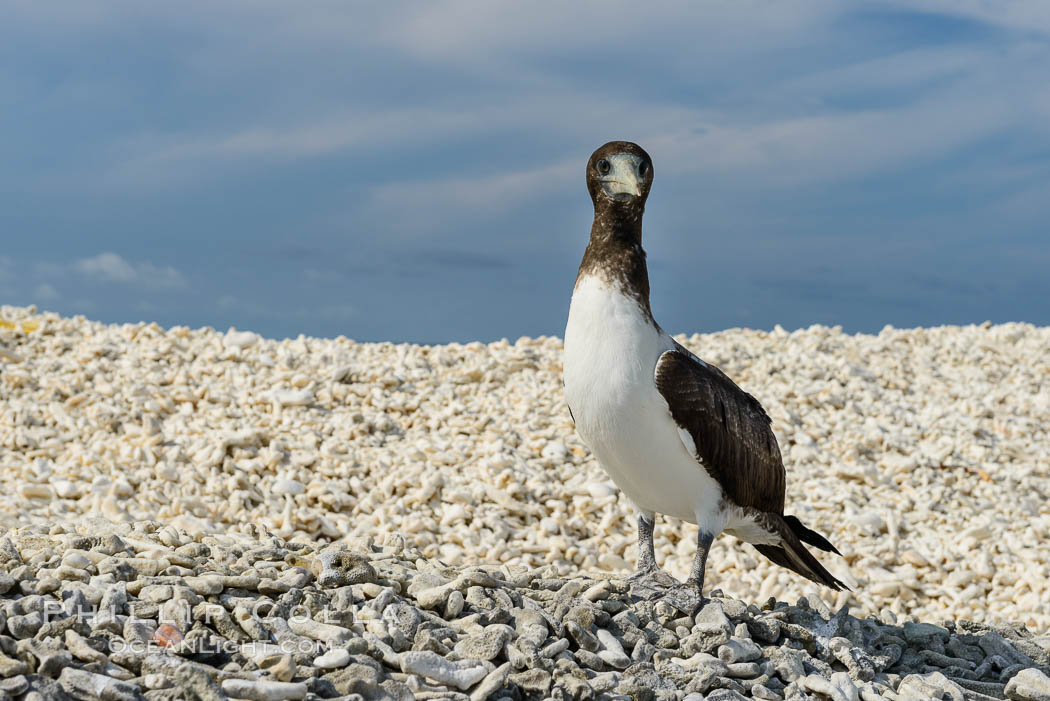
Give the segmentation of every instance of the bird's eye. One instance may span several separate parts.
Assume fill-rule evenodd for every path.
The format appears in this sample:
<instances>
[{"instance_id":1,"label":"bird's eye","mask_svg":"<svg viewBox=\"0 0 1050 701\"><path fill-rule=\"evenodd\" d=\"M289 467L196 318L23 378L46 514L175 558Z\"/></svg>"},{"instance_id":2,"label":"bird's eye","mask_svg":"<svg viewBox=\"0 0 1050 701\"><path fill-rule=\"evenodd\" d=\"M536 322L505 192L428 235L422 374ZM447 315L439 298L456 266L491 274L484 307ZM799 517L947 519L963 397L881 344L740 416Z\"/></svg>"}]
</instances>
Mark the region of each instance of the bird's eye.
<instances>
[{"instance_id":1,"label":"bird's eye","mask_svg":"<svg viewBox=\"0 0 1050 701\"><path fill-rule=\"evenodd\" d=\"M598 172L602 175L607 175L611 170L611 166L608 160L604 159L600 159L596 165Z\"/></svg>"},{"instance_id":2,"label":"bird's eye","mask_svg":"<svg viewBox=\"0 0 1050 701\"><path fill-rule=\"evenodd\" d=\"M644 177L648 171L649 167L648 163L642 161L638 168L640 175Z\"/></svg>"}]
</instances>

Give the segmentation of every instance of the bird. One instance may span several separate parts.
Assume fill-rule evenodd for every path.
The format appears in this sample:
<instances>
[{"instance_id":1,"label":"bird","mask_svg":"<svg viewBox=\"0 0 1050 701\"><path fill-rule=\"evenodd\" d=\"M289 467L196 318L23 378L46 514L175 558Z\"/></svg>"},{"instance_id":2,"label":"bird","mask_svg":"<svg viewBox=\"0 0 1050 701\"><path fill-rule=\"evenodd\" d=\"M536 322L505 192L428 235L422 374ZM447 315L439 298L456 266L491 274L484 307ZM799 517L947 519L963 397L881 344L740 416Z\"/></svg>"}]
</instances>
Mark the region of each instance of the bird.
<instances>
[{"instance_id":1,"label":"bird","mask_svg":"<svg viewBox=\"0 0 1050 701\"><path fill-rule=\"evenodd\" d=\"M590 237L577 273L564 336L563 381L569 412L577 431L612 480L637 509L638 570L627 579L648 597L663 596L685 608L702 604L706 562L713 541L722 531L750 544L771 561L833 590L849 589L814 557L805 545L840 554L828 540L785 511L786 472L769 416L759 402L717 367L701 359L667 334L653 318L645 250L642 246L642 219L655 172L649 154L634 142L612 141L595 150L586 164L586 182L595 211ZM654 559L653 532L657 513L698 525L696 556L684 585L661 570Z\"/></svg>"}]
</instances>

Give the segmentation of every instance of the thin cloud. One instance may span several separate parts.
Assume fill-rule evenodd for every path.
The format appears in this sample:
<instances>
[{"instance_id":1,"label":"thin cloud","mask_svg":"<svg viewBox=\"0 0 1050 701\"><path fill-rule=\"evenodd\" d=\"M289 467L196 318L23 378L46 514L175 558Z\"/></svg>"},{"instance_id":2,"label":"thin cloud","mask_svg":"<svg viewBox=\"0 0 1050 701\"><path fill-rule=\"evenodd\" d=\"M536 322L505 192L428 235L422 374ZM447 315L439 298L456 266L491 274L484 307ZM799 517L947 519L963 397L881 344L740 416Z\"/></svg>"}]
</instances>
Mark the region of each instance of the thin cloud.
<instances>
[{"instance_id":1,"label":"thin cloud","mask_svg":"<svg viewBox=\"0 0 1050 701\"><path fill-rule=\"evenodd\" d=\"M822 113L809 116L742 126L733 125L732 114L714 116L701 127L666 133L653 140L651 151L664 151L674 155L670 160L673 171L744 175L751 182L777 187L856 178L876 172L918 164L948 154L1024 123L1030 118L1022 97L1015 96L1011 88L997 90L990 79L964 83L893 108Z\"/></svg>"},{"instance_id":2,"label":"thin cloud","mask_svg":"<svg viewBox=\"0 0 1050 701\"><path fill-rule=\"evenodd\" d=\"M666 79L680 76L685 67L703 77L705 61L712 53L731 66L736 55L764 54L812 43L849 12L844 4L822 0L794 3L784 8L755 2L694 6L661 2L627 23L603 1L574 6L486 4L449 0L440 3L402 6L362 17L328 5L324 12L288 13L277 3L264 3L247 19L265 33L259 17L283 18L272 26L294 25L295 31L274 45L287 52L350 22L376 31L355 34L393 58L413 57L450 63L464 70L520 88L491 102L434 101L424 106L337 106L319 114L306 109L267 119L266 112L247 112L235 123L211 131L140 132L111 143L105 175L93 181L108 187L162 186L252 166L262 159L301 159L385 148L400 154L419 145L526 131L559 135L559 141L580 140L600 127L651 144L666 144L666 153L695 152L706 170L726 168L759 183L767 176L779 187L798 178L808 182L859 175L962 147L990 132L974 122L987 117L992 128L1032 119L1029 107L1045 100L1046 90L1030 90L1031 96L1017 102L1008 85L982 78L981 63L994 65L996 75L1016 75L1024 56L959 48L896 52L840 68L797 73L756 84L727 82L726 90L755 96L729 110L691 107L624 94L611 101L607 92L553 72L532 61L549 55L588 56L630 72L633 63L621 50L640 36L661 36L661 42L637 44L638 58L668 64ZM845 89L859 92L900 87L955 76L960 88L943 111L927 100L892 110L834 110L821 103L826 96ZM1018 28L1047 14L1007 2L999 11L978 2L933 2L919 3L923 11L951 17L963 14L985 22ZM445 202L486 206L456 184L470 182L459 163L451 163L432 179L447 181ZM196 5L193 16L180 20L209 36L214 23L234 20L234 14ZM380 200L385 189L409 193L436 190L406 170L399 180L376 190ZM141 11L154 20L172 20L170 11ZM989 114L988 102L1010 114ZM779 99L778 109L768 109L771 97ZM792 102L803 109L784 110ZM406 225L418 224L410 213Z\"/></svg>"},{"instance_id":3,"label":"thin cloud","mask_svg":"<svg viewBox=\"0 0 1050 701\"><path fill-rule=\"evenodd\" d=\"M781 4L747 0L724 3L655 2L645 5L589 0L567 4L550 0L532 3L497 2L479 3L468 0L447 0L410 6L410 11L397 14L382 26L381 40L420 59L453 61L479 73L505 71L509 65L518 67L507 79L530 77L531 71L520 66L523 57L546 57L555 52L572 56L589 55L608 64L613 69L627 67L635 58L660 52L690 56L717 51L744 53L757 45L772 48L797 45L799 39L843 12L841 3L830 0L812 0ZM661 37L661 41L649 41L648 37Z\"/></svg>"},{"instance_id":4,"label":"thin cloud","mask_svg":"<svg viewBox=\"0 0 1050 701\"><path fill-rule=\"evenodd\" d=\"M187 178L199 179L202 175L201 164L205 162L233 168L267 159L281 161L327 156L357 149L373 150L392 145L402 149L426 142L435 143L496 126L505 126L505 114L517 114L513 108L488 106L467 110L410 109L371 113L349 112L338 116L281 125L249 124L215 135L187 134L139 134L113 143L111 156L113 163L103 179L107 186L151 187L160 184L169 184Z\"/></svg>"},{"instance_id":5,"label":"thin cloud","mask_svg":"<svg viewBox=\"0 0 1050 701\"><path fill-rule=\"evenodd\" d=\"M61 295L55 287L48 283L42 283L37 285L34 291L34 296L37 300L44 301L51 301L61 298Z\"/></svg>"},{"instance_id":6,"label":"thin cloud","mask_svg":"<svg viewBox=\"0 0 1050 701\"><path fill-rule=\"evenodd\" d=\"M580 164L575 159L543 165L539 167L494 174L456 178L443 177L421 182L400 182L376 187L372 193L374 202L384 207L402 207L407 209L424 211L439 204L463 206L476 210L504 209L507 203L516 204L548 194L561 188L573 177L580 177Z\"/></svg>"},{"instance_id":7,"label":"thin cloud","mask_svg":"<svg viewBox=\"0 0 1050 701\"><path fill-rule=\"evenodd\" d=\"M899 6L909 10L956 17L980 22L989 25L1030 33L1050 34L1050 4L1043 2L1033 2L1029 0L996 0L992 2L985 0L883 0L885 4Z\"/></svg>"},{"instance_id":8,"label":"thin cloud","mask_svg":"<svg viewBox=\"0 0 1050 701\"><path fill-rule=\"evenodd\" d=\"M483 136L534 130L578 139L593 133L595 124L622 132L649 134L696 121L696 111L671 104L639 110L632 101L621 99L597 99L566 88L492 103L365 111L354 110L323 118L310 117L284 124L253 123L212 135L140 133L117 141L111 148L112 165L103 179L104 185L139 188L175 182L182 178L202 178L202 162L232 168L267 160L278 162L363 152L373 154L383 148L394 154L456 141L467 141ZM441 164L451 169L470 161L471 153L460 159ZM412 170L405 170L405 184L411 188ZM614 122L609 122L609 115L620 115ZM252 122L260 117L249 115Z\"/></svg>"},{"instance_id":9,"label":"thin cloud","mask_svg":"<svg viewBox=\"0 0 1050 701\"><path fill-rule=\"evenodd\" d=\"M96 256L77 260L70 266L73 270L87 277L107 282L159 288L173 288L186 286L186 280L180 272L171 266L159 266L143 261L131 263L118 254L110 252L105 252Z\"/></svg>"}]
</instances>

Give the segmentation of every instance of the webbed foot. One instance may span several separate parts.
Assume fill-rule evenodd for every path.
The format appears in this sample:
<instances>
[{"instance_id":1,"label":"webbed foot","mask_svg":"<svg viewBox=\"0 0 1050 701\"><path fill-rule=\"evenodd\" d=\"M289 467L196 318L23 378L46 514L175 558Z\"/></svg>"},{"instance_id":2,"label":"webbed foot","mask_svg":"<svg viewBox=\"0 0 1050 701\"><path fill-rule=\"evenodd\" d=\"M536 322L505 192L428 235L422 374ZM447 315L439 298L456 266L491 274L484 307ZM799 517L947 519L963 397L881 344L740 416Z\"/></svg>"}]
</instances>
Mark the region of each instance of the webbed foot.
<instances>
[{"instance_id":1,"label":"webbed foot","mask_svg":"<svg viewBox=\"0 0 1050 701\"><path fill-rule=\"evenodd\" d=\"M666 590L661 599L686 615L692 616L701 608L705 601L701 590L702 582L691 578L689 580Z\"/></svg>"},{"instance_id":2,"label":"webbed foot","mask_svg":"<svg viewBox=\"0 0 1050 701\"><path fill-rule=\"evenodd\" d=\"M640 599L652 600L660 598L664 593L673 588L682 586L675 578L658 568L639 570L625 579L630 585L630 591L631 595Z\"/></svg>"}]
</instances>

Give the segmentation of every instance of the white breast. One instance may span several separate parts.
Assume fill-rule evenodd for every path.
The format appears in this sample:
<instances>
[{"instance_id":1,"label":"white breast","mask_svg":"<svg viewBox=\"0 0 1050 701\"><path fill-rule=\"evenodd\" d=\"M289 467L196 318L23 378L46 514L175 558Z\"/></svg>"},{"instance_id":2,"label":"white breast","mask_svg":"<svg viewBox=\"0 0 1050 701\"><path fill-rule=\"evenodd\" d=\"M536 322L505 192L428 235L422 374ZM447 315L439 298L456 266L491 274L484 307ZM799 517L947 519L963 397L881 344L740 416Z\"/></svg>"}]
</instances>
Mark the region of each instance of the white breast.
<instances>
[{"instance_id":1,"label":"white breast","mask_svg":"<svg viewBox=\"0 0 1050 701\"><path fill-rule=\"evenodd\" d=\"M672 339L657 328L639 306L636 300L595 275L580 279L573 294L565 335L564 374L566 397L580 434L613 480L636 505L645 511L660 513L708 526L716 534L724 525L724 517L718 516L721 488L695 460L695 447L687 448L655 383L655 367L661 354L675 347Z\"/></svg>"}]
</instances>

